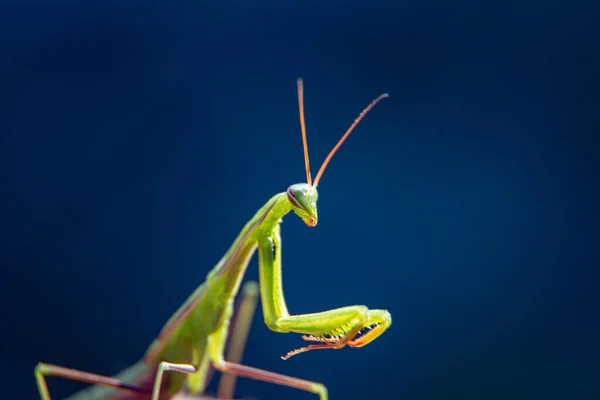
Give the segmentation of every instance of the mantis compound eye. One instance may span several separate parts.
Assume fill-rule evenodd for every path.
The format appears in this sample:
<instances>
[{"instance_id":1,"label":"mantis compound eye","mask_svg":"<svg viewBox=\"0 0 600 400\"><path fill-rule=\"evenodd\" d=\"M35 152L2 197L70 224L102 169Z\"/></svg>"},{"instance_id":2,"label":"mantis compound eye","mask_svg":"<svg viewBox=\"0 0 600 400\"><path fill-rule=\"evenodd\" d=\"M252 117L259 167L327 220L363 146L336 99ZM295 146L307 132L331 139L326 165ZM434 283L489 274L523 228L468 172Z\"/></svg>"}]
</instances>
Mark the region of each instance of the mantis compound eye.
<instances>
[{"instance_id":1,"label":"mantis compound eye","mask_svg":"<svg viewBox=\"0 0 600 400\"><path fill-rule=\"evenodd\" d=\"M297 208L302 209L307 211L310 207L311 200L309 195L310 191L310 186L303 183L291 185L288 189L287 194L288 198L293 205Z\"/></svg>"}]
</instances>

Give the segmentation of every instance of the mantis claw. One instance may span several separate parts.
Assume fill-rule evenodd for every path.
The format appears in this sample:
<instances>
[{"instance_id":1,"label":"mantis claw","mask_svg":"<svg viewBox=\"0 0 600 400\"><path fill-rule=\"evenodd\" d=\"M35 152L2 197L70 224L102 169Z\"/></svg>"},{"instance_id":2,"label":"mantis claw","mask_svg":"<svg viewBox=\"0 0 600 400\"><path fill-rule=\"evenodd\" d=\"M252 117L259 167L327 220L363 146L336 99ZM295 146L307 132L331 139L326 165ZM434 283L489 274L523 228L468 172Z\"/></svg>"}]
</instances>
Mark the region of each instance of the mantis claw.
<instances>
[{"instance_id":1,"label":"mantis claw","mask_svg":"<svg viewBox=\"0 0 600 400\"><path fill-rule=\"evenodd\" d=\"M386 310L372 310L368 312L369 317L367 321L360 325L352 326L344 326L338 327L326 333L308 334L302 335L302 339L309 341L315 341L320 343L307 346L292 350L282 357L284 361L297 354L316 349L340 349L347 345L351 347L361 347L373 341L387 329L391 324L391 315Z\"/></svg>"}]
</instances>

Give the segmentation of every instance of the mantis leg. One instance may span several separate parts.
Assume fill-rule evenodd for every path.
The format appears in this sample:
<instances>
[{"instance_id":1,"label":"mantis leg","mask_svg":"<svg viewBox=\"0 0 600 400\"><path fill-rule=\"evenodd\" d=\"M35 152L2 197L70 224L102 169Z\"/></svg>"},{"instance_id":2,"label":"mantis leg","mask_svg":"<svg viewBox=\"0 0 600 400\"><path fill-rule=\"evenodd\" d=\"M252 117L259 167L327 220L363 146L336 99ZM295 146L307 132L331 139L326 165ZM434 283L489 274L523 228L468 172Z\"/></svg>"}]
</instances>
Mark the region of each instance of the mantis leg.
<instances>
[{"instance_id":1,"label":"mantis leg","mask_svg":"<svg viewBox=\"0 0 600 400\"><path fill-rule=\"evenodd\" d=\"M214 333L210 336L209 345L209 354L214 368L223 373L249 378L270 383L274 383L307 391L318 394L321 400L328 400L327 390L324 385L319 383L300 379L255 368L224 360L223 356L223 352L227 339L228 327L226 323Z\"/></svg>"},{"instance_id":2,"label":"mantis leg","mask_svg":"<svg viewBox=\"0 0 600 400\"><path fill-rule=\"evenodd\" d=\"M131 384L113 377L109 377L39 362L35 369L35 376L41 400L51 400L45 377L49 376L65 378L95 385L99 385L137 392L141 394L150 394L152 389ZM258 299L258 288L256 282L247 282L242 289L242 298L236 312L235 320L227 354L227 359L234 362L240 362ZM220 380L218 398L232 399L236 381L235 375L225 374ZM173 368L174 364L167 364L160 375L160 381L164 372L173 370L186 373L193 372L190 366L179 365L179 368ZM190 399L199 400L207 397L189 396ZM186 398L186 394L181 394L182 398ZM161 387L159 383L154 387Z\"/></svg>"},{"instance_id":3,"label":"mantis leg","mask_svg":"<svg viewBox=\"0 0 600 400\"><path fill-rule=\"evenodd\" d=\"M217 370L226 375L240 376L267 382L275 383L312 392L319 395L321 400L327 400L327 390L322 384L295 378L263 370L242 365L238 361L241 356L242 344L236 338L235 332L232 339L233 353L228 354L233 361L226 361L223 355L229 332L229 320L227 317L219 329L209 336L208 345L208 353L213 366ZM176 371L193 375L197 370L194 366L187 364L173 364L161 362L155 380L152 400L158 400L164 372L171 371ZM244 296L251 294L250 298L254 297L253 305L246 307L254 309L256 304L257 289L255 284L244 286ZM244 320L252 320L241 308L238 317ZM242 324L247 324L240 335L245 339L249 325L249 321L242 321ZM225 383L225 388L229 384Z\"/></svg>"},{"instance_id":4,"label":"mantis leg","mask_svg":"<svg viewBox=\"0 0 600 400\"><path fill-rule=\"evenodd\" d=\"M245 283L242 289L242 298L235 313L233 325L230 334L226 359L230 362L237 363L241 362L246 343L254 316L259 294L258 284L253 281ZM220 399L233 399L234 393L237 376L232 374L223 374L219 382L217 397Z\"/></svg>"},{"instance_id":5,"label":"mantis leg","mask_svg":"<svg viewBox=\"0 0 600 400\"><path fill-rule=\"evenodd\" d=\"M366 306L360 305L344 307L317 313L294 315L289 314L283 293L281 271L281 247L280 226L276 224L272 231L259 239L259 253L260 283L263 311L266 325L272 330L279 332L294 332L304 334L303 339L320 343L289 352L283 359L307 350L316 349L333 348L338 349L348 345L355 347L363 346L373 340L389 327L391 323L391 315L385 310L369 310Z\"/></svg>"},{"instance_id":6,"label":"mantis leg","mask_svg":"<svg viewBox=\"0 0 600 400\"><path fill-rule=\"evenodd\" d=\"M159 365L156 375L152 392L151 400L159 400L163 376L165 372L172 371L189 374L194 374L197 370L193 365L187 364L179 364L171 363L163 361Z\"/></svg>"},{"instance_id":7,"label":"mantis leg","mask_svg":"<svg viewBox=\"0 0 600 400\"><path fill-rule=\"evenodd\" d=\"M228 360L239 363L242 357L246 341L255 310L258 299L258 283L251 281L244 284L240 301L234 314L231 337L229 341L229 348L227 356ZM151 400L158 400L163 381L164 373L170 371L188 374L194 374L191 380L192 384L188 388L191 393L202 392L211 376L210 371L202 369L203 362L200 362L201 367L195 367L190 364L178 364L166 362L161 362L158 368L154 381L153 395ZM223 399L232 399L236 381L236 376L229 374L223 374L219 383L218 398ZM177 398L190 399L203 399L206 397L197 397L193 395L188 395L184 393L180 393Z\"/></svg>"},{"instance_id":8,"label":"mantis leg","mask_svg":"<svg viewBox=\"0 0 600 400\"><path fill-rule=\"evenodd\" d=\"M38 363L35 369L35 376L40 396L42 400L51 400L45 377L50 376L59 377L91 384L95 384L142 393L150 393L149 389L127 383L115 378L95 374L44 363Z\"/></svg>"}]
</instances>

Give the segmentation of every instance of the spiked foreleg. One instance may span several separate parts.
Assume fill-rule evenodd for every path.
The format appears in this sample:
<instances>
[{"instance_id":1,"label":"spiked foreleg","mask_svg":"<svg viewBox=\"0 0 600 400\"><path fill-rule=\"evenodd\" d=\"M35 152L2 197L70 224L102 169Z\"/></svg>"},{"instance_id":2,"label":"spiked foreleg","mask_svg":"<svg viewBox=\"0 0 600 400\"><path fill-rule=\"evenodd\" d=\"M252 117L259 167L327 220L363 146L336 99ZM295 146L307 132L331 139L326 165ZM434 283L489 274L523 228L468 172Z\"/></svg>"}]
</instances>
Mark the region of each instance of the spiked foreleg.
<instances>
[{"instance_id":1,"label":"spiked foreleg","mask_svg":"<svg viewBox=\"0 0 600 400\"><path fill-rule=\"evenodd\" d=\"M295 315L289 315L282 288L281 261L281 247L280 226L276 225L270 233L259 240L259 255L261 295L265 322L270 329L279 332L293 332L305 334L304 339L321 342L321 344L308 346L291 352L282 358L286 359L297 353L313 349L334 348L338 349L348 345L355 347L364 345L373 340L383 332L391 323L391 316L386 310L370 310L365 306L361 305L349 306L316 313Z\"/></svg>"}]
</instances>

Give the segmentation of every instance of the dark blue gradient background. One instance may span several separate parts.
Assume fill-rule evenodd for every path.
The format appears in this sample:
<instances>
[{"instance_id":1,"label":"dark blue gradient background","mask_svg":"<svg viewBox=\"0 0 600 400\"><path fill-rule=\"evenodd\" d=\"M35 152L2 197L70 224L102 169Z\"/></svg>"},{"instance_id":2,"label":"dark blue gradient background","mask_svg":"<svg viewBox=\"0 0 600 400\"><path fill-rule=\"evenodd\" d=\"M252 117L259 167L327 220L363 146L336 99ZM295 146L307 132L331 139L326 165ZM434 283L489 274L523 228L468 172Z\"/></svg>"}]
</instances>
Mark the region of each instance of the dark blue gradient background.
<instances>
[{"instance_id":1,"label":"dark blue gradient background","mask_svg":"<svg viewBox=\"0 0 600 400\"><path fill-rule=\"evenodd\" d=\"M270 196L305 178L294 79L305 78L307 125L314 169L363 107L382 91L392 96L374 109L335 157L320 186L320 224L312 230L290 215L282 226L284 284L291 313L306 313L352 304L389 309L395 320L389 332L365 348L310 352L284 362L278 357L302 343L298 335L270 332L257 312L244 361L250 365L326 383L332 399L600 400L600 326L598 286L599 236L597 209L600 102L599 9L598 2L516 1L305 2L25 1L8 0L0 7L0 167L2 203L0 210L2 398L37 399L33 369L38 360L111 375L139 358L162 326L220 258L245 223ZM266 399L316 399L311 395L292 389L240 379L237 395ZM57 400L84 386L54 378L49 385ZM246 277L257 279L257 265L253 260Z\"/></svg>"}]
</instances>

